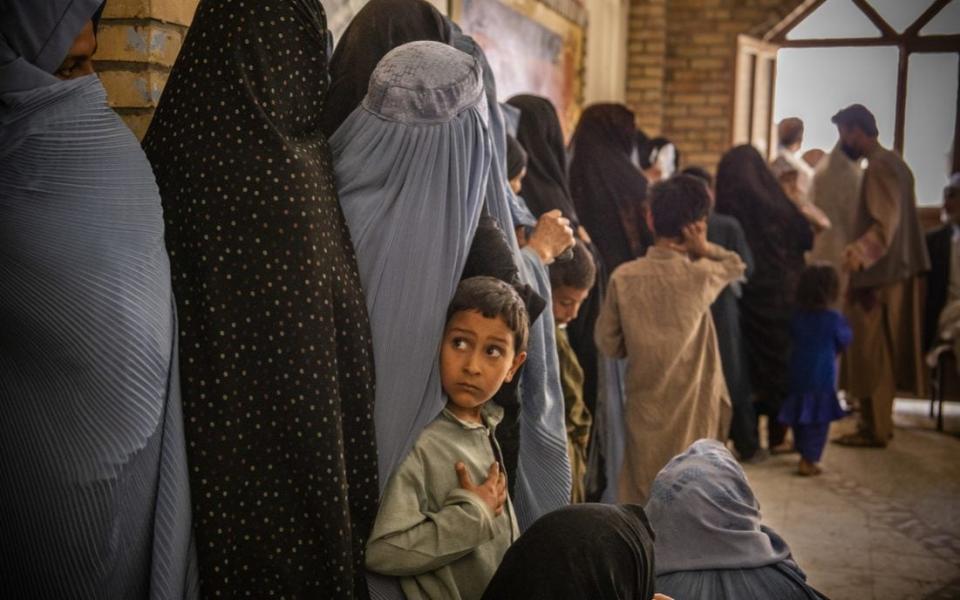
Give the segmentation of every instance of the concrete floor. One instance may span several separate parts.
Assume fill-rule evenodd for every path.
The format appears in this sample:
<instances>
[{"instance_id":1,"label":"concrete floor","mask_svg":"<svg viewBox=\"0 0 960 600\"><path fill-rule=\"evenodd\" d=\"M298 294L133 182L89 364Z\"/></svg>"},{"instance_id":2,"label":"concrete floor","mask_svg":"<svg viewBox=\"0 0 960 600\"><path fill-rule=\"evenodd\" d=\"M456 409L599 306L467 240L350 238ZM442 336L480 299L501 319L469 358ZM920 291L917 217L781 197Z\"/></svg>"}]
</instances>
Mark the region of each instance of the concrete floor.
<instances>
[{"instance_id":1,"label":"concrete floor","mask_svg":"<svg viewBox=\"0 0 960 600\"><path fill-rule=\"evenodd\" d=\"M797 561L807 574L810 583L833 600L899 600L909 598L960 599L960 436L960 405L948 405L945 430L955 433L938 433L926 414L929 402L897 400L895 438L887 449L849 449L829 443L823 461L824 475L807 479L795 475L797 454L775 456L758 465L745 466L751 484L761 504L764 523L779 532L790 545ZM833 424L831 438L854 429L853 417Z\"/></svg>"}]
</instances>

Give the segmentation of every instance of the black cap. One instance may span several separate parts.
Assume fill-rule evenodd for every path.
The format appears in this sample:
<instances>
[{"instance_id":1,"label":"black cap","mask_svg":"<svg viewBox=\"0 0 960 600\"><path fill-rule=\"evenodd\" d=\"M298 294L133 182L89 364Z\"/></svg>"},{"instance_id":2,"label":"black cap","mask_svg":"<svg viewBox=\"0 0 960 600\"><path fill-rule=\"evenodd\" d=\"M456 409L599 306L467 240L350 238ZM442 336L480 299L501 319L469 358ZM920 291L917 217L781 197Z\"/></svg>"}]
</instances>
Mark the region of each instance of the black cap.
<instances>
[{"instance_id":1,"label":"black cap","mask_svg":"<svg viewBox=\"0 0 960 600\"><path fill-rule=\"evenodd\" d=\"M831 121L838 126L856 127L860 129L869 137L878 137L878 131L874 115L864 106L860 104L853 104L841 110L832 117Z\"/></svg>"}]
</instances>

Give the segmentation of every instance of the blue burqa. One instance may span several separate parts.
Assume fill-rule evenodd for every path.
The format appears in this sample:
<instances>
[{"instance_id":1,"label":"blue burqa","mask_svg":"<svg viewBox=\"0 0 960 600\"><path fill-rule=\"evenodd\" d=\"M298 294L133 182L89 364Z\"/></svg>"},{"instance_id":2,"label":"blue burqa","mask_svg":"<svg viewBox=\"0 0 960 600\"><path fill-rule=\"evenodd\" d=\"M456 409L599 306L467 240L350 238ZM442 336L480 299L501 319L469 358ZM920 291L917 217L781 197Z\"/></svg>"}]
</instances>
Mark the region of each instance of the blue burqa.
<instances>
[{"instance_id":1,"label":"blue burqa","mask_svg":"<svg viewBox=\"0 0 960 600\"><path fill-rule=\"evenodd\" d=\"M375 419L381 490L424 428L445 406L440 383L438 356L447 307L455 292L480 216L490 163L491 149L479 62L447 45L436 42L413 42L390 51L374 70L367 95L330 139L339 197L356 253L372 329L376 378Z\"/></svg>"},{"instance_id":2,"label":"blue burqa","mask_svg":"<svg viewBox=\"0 0 960 600\"><path fill-rule=\"evenodd\" d=\"M513 203L520 204L511 191L506 173L506 122L497 100L495 79L483 51L471 37L464 34L456 24L451 23L453 31L452 44L473 56L483 65L484 82L493 148L493 155L485 202L488 211L498 222L510 241L522 282L532 287L546 302L546 308L538 319L531 324L527 359L520 377L521 406L520 410L519 461L515 478L513 498L520 528L524 530L544 514L569 504L572 481L567 446L564 403L561 385L548 269L531 249L519 250L515 235L509 234L524 221L514 221L514 215L522 216Z\"/></svg>"},{"instance_id":3,"label":"blue burqa","mask_svg":"<svg viewBox=\"0 0 960 600\"><path fill-rule=\"evenodd\" d=\"M82 27L97 13L102 2L61 0L48 2L0 2L0 403L4 412L0 424L0 578L6 598L140 598L173 599L196 597L197 576L191 542L191 515L177 369L176 326L159 195L151 169L134 136L108 106L105 90L96 75L63 81L53 76Z\"/></svg>"},{"instance_id":4,"label":"blue burqa","mask_svg":"<svg viewBox=\"0 0 960 600\"><path fill-rule=\"evenodd\" d=\"M645 510L656 535L655 547L657 580L656 591L675 598L708 598L722 600L758 600L774 598L786 600L815 600L820 596L806 584L804 574L793 560L787 543L772 530L761 524L760 508L742 468L724 444L715 440L703 439L695 442L683 453L674 458L657 474Z\"/></svg>"}]
</instances>

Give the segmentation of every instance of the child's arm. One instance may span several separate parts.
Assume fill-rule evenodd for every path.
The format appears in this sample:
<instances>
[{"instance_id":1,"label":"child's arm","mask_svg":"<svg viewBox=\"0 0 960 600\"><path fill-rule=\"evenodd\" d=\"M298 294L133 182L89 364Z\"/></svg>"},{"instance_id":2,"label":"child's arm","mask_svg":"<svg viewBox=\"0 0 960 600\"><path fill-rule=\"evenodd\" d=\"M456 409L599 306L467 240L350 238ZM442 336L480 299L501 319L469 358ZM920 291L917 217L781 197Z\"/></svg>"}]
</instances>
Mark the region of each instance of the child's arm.
<instances>
[{"instance_id":1,"label":"child's arm","mask_svg":"<svg viewBox=\"0 0 960 600\"><path fill-rule=\"evenodd\" d=\"M699 265L706 270L706 281L703 289L708 303L712 304L724 289L729 285L734 282L743 280L746 266L738 254L708 242Z\"/></svg>"},{"instance_id":2,"label":"child's arm","mask_svg":"<svg viewBox=\"0 0 960 600\"><path fill-rule=\"evenodd\" d=\"M837 324L835 338L837 354L841 352L852 342L853 336L852 330L846 317L841 314L837 313Z\"/></svg>"},{"instance_id":3,"label":"child's arm","mask_svg":"<svg viewBox=\"0 0 960 600\"><path fill-rule=\"evenodd\" d=\"M626 358L626 350L619 312L619 305L617 297L617 277L611 277L604 302L597 319L595 327L595 343L602 354L616 358Z\"/></svg>"},{"instance_id":4,"label":"child's arm","mask_svg":"<svg viewBox=\"0 0 960 600\"><path fill-rule=\"evenodd\" d=\"M421 464L408 458L388 483L366 551L366 567L372 571L391 576L414 576L436 570L468 554L495 536L494 522L496 513L477 492L459 488L452 490L439 510L434 512L421 510L421 499L426 496L423 485L425 475ZM473 486L474 490L490 483L490 479L479 486ZM505 484L502 491L505 500ZM491 485L496 486L499 479Z\"/></svg>"},{"instance_id":5,"label":"child's arm","mask_svg":"<svg viewBox=\"0 0 960 600\"><path fill-rule=\"evenodd\" d=\"M708 302L712 303L727 285L738 280L742 280L746 269L746 265L737 253L727 250L720 246L707 241L706 234L707 230L705 222L686 225L683 230L684 247L692 260L697 261L698 267L705 269L707 274L707 280L704 289Z\"/></svg>"}]
</instances>

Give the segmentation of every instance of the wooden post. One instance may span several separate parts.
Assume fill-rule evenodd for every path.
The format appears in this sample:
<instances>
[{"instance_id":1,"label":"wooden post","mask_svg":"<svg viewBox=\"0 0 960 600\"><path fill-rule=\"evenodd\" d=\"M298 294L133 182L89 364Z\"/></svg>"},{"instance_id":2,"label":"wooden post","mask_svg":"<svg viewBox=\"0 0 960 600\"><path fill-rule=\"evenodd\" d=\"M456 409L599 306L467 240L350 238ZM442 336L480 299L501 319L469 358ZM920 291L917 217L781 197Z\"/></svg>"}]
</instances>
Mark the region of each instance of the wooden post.
<instances>
[{"instance_id":1,"label":"wooden post","mask_svg":"<svg viewBox=\"0 0 960 600\"><path fill-rule=\"evenodd\" d=\"M908 78L908 66L909 56L905 44L898 44L899 54L896 105L896 112L894 138L894 148L902 157L904 150L905 128L905 120Z\"/></svg>"}]
</instances>

